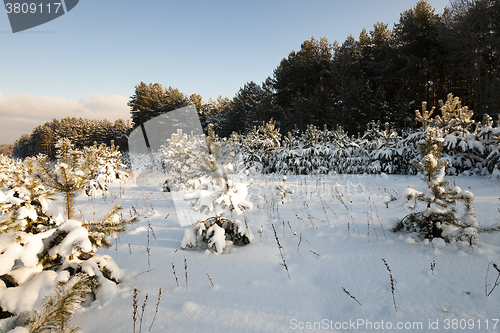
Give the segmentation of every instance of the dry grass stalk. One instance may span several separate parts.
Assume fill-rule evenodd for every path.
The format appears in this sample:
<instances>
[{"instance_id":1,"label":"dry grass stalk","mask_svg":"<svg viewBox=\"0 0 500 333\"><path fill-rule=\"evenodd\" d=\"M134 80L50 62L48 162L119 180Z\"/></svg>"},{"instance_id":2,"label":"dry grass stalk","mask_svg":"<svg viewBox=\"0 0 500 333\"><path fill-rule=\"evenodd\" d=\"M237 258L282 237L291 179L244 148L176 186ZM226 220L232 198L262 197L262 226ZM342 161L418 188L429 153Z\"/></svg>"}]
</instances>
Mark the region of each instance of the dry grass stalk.
<instances>
[{"instance_id":1,"label":"dry grass stalk","mask_svg":"<svg viewBox=\"0 0 500 333\"><path fill-rule=\"evenodd\" d=\"M498 285L500 285L500 281L499 283L500 277L500 269L497 265L496 263L490 262L488 266L487 272L485 280L485 286L486 296L490 296L491 294ZM494 266L493 267L498 273L498 275L493 285L492 289L488 292L488 281L487 283L490 266Z\"/></svg>"},{"instance_id":2,"label":"dry grass stalk","mask_svg":"<svg viewBox=\"0 0 500 333\"><path fill-rule=\"evenodd\" d=\"M147 243L146 247L148 263L148 269L151 269L150 262L150 242L149 231L149 227L147 230Z\"/></svg>"},{"instance_id":3,"label":"dry grass stalk","mask_svg":"<svg viewBox=\"0 0 500 333\"><path fill-rule=\"evenodd\" d=\"M312 250L309 251L319 257L321 257L321 255L316 252Z\"/></svg>"},{"instance_id":4,"label":"dry grass stalk","mask_svg":"<svg viewBox=\"0 0 500 333\"><path fill-rule=\"evenodd\" d=\"M173 274L175 278L177 286L178 288L179 286L179 284L178 279L176 275L175 267L173 262L172 261L172 266Z\"/></svg>"},{"instance_id":5,"label":"dry grass stalk","mask_svg":"<svg viewBox=\"0 0 500 333\"><path fill-rule=\"evenodd\" d=\"M298 241L297 255L299 251L299 250L302 240L302 233L300 233L299 242Z\"/></svg>"},{"instance_id":6,"label":"dry grass stalk","mask_svg":"<svg viewBox=\"0 0 500 333\"><path fill-rule=\"evenodd\" d=\"M368 196L367 207L367 216L368 232L367 230L368 237L368 241L369 243L370 225L370 223L374 231L377 241L379 240L378 237L378 236L373 220L373 209L374 203L371 202L371 200L370 196Z\"/></svg>"},{"instance_id":7,"label":"dry grass stalk","mask_svg":"<svg viewBox=\"0 0 500 333\"><path fill-rule=\"evenodd\" d=\"M134 288L133 295L133 312L132 314L133 318L133 332L136 333L136 323L139 319L139 326L138 333L141 333L143 320L148 298L148 294L146 294L142 306L140 315L138 312L138 292L137 288ZM150 326L148 332L150 332L155 321L157 314L159 310L159 306L161 298L161 288L159 288L158 297L156 306L155 313Z\"/></svg>"},{"instance_id":8,"label":"dry grass stalk","mask_svg":"<svg viewBox=\"0 0 500 333\"><path fill-rule=\"evenodd\" d=\"M375 209L376 216L383 233L386 240L387 240L387 235L386 237L385 231L381 222L378 212L377 206L375 205L373 205Z\"/></svg>"},{"instance_id":9,"label":"dry grass stalk","mask_svg":"<svg viewBox=\"0 0 500 333\"><path fill-rule=\"evenodd\" d=\"M318 191L318 196L320 200L321 205L327 221L330 226L331 224L326 210L326 206L335 216L337 216L335 212L331 209L327 203L325 203L321 196L321 195Z\"/></svg>"},{"instance_id":10,"label":"dry grass stalk","mask_svg":"<svg viewBox=\"0 0 500 333\"><path fill-rule=\"evenodd\" d=\"M351 295L349 291L348 291L343 287L342 286L342 290L349 296L353 299L360 305L363 305L352 295Z\"/></svg>"},{"instance_id":11,"label":"dry grass stalk","mask_svg":"<svg viewBox=\"0 0 500 333\"><path fill-rule=\"evenodd\" d=\"M348 220L347 222L348 234L350 240L351 222L353 227L357 224L355 224L355 220L353 214L347 205L344 199L344 195L338 191L338 190L337 186L333 186L335 187L332 187L332 196L333 198L338 200L342 205L346 209L350 216L350 221Z\"/></svg>"},{"instance_id":12,"label":"dry grass stalk","mask_svg":"<svg viewBox=\"0 0 500 333\"><path fill-rule=\"evenodd\" d=\"M188 288L188 277L187 264L187 260L185 256L184 257L184 266L185 270L186 286L186 291Z\"/></svg>"},{"instance_id":13,"label":"dry grass stalk","mask_svg":"<svg viewBox=\"0 0 500 333\"><path fill-rule=\"evenodd\" d=\"M209 271L206 272L208 273L206 273L209 280L209 281L213 287L215 287L211 277L209 273Z\"/></svg>"},{"instance_id":14,"label":"dry grass stalk","mask_svg":"<svg viewBox=\"0 0 500 333\"><path fill-rule=\"evenodd\" d=\"M385 260L386 259L382 259L386 267L386 268L390 275L391 291L393 299L394 306L396 312L397 310L396 304L394 290L395 292L394 284L398 282L394 279L393 274L389 266Z\"/></svg>"},{"instance_id":15,"label":"dry grass stalk","mask_svg":"<svg viewBox=\"0 0 500 333\"><path fill-rule=\"evenodd\" d=\"M147 303L148 298L148 294L146 294L142 307L141 312L141 314L138 313L138 291L136 287L135 287L133 291L133 311L132 315L133 319L133 332L135 333L136 331L136 323L138 318L139 320L139 328L138 333L141 333L143 317Z\"/></svg>"},{"instance_id":16,"label":"dry grass stalk","mask_svg":"<svg viewBox=\"0 0 500 333\"><path fill-rule=\"evenodd\" d=\"M133 314L132 312L133 319L133 332L135 333L136 323L138 316L137 308L138 308L137 289L138 288L134 288L133 295Z\"/></svg>"},{"instance_id":17,"label":"dry grass stalk","mask_svg":"<svg viewBox=\"0 0 500 333\"><path fill-rule=\"evenodd\" d=\"M150 230L155 240L155 242L157 241L154 231L154 230L149 221L148 222L148 230Z\"/></svg>"},{"instance_id":18,"label":"dry grass stalk","mask_svg":"<svg viewBox=\"0 0 500 333\"><path fill-rule=\"evenodd\" d=\"M145 298L141 309L141 315L139 317L139 333L141 333L142 329L142 325L145 309L147 305L148 295L146 292Z\"/></svg>"},{"instance_id":19,"label":"dry grass stalk","mask_svg":"<svg viewBox=\"0 0 500 333\"><path fill-rule=\"evenodd\" d=\"M283 266L284 266L285 269L290 280L289 270L284 257L284 254L285 256L284 250L279 241L276 230L273 224L271 223L277 243L280 253L282 259L282 263L279 264Z\"/></svg>"},{"instance_id":20,"label":"dry grass stalk","mask_svg":"<svg viewBox=\"0 0 500 333\"><path fill-rule=\"evenodd\" d=\"M159 308L159 306L161 299L162 288L159 288L158 296L157 301L156 307L155 309L155 313L153 319L149 328L148 332L151 332L152 327L155 321Z\"/></svg>"}]
</instances>

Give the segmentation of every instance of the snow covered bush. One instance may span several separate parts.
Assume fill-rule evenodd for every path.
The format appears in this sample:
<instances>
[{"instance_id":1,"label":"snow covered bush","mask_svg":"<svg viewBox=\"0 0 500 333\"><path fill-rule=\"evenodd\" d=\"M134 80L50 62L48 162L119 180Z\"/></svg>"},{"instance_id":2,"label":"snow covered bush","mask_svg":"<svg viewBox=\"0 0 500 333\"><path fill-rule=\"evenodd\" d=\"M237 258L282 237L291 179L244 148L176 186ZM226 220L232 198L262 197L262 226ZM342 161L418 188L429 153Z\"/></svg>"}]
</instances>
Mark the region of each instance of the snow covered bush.
<instances>
[{"instance_id":1,"label":"snow covered bush","mask_svg":"<svg viewBox=\"0 0 500 333\"><path fill-rule=\"evenodd\" d=\"M40 180L43 185L57 192L63 193L65 197L65 206L67 218L69 221L72 217L74 197L79 190L83 189L88 180L83 168L81 161L81 152L75 149L69 140L65 138L59 140L56 144L57 151L56 156L57 160L54 167L46 155L37 155L38 171L36 175Z\"/></svg>"},{"instance_id":2,"label":"snow covered bush","mask_svg":"<svg viewBox=\"0 0 500 333\"><path fill-rule=\"evenodd\" d=\"M58 144L57 162L53 165L44 154L14 163L18 169L14 172L8 172L0 194L0 318L13 317L6 323L1 324L0 330L7 331L17 326L30 326L29 331L75 331L65 324L86 294L97 295L99 286L118 283L121 278L119 269L110 256L102 256L94 253L100 246L109 247L111 243L110 238L124 232L127 224L135 222L137 217L126 220L121 219L118 212L123 208L117 204L103 220L81 222L71 219L72 201L77 192L82 189L87 178L82 169L80 152L74 149L68 140L61 140ZM56 192L62 192L65 197L65 207L68 213L66 220L60 213L51 196ZM47 298L40 312L36 310L32 311L51 288L56 288L56 294ZM55 325L53 320L57 321L59 326Z\"/></svg>"},{"instance_id":3,"label":"snow covered bush","mask_svg":"<svg viewBox=\"0 0 500 333\"><path fill-rule=\"evenodd\" d=\"M95 277L91 277L86 274L77 274L69 279L63 278L57 282L56 286L53 292L47 295L42 304L42 309L38 311L34 309L31 313L27 311L10 318L5 321L0 327L0 332L77 332L80 326L70 326L69 321L80 305L86 300L86 296L92 292L92 286L98 284Z\"/></svg>"},{"instance_id":4,"label":"snow covered bush","mask_svg":"<svg viewBox=\"0 0 500 333\"><path fill-rule=\"evenodd\" d=\"M276 149L280 147L281 135L276 127L275 121L272 119L267 123L263 122L263 124L258 127L255 126L252 131L248 133L243 141L243 158L246 168L260 172L268 173L274 170L273 165L274 164L272 160Z\"/></svg>"},{"instance_id":5,"label":"snow covered bush","mask_svg":"<svg viewBox=\"0 0 500 333\"><path fill-rule=\"evenodd\" d=\"M28 157L23 161L15 161L14 164L16 168L14 172L7 172L6 176L8 180L4 184L4 189L0 191L0 229L0 233L23 230L42 230L48 228L55 223L60 222L64 220L50 197L54 192L42 184L40 180L37 176L37 159Z\"/></svg>"},{"instance_id":6,"label":"snow covered bush","mask_svg":"<svg viewBox=\"0 0 500 333\"><path fill-rule=\"evenodd\" d=\"M232 221L221 216L225 213L231 216L241 214L245 210L251 209L254 205L247 199L249 184L244 180L244 176L234 172L234 163L235 154L228 146L230 142L218 139L212 129L205 138L206 150L202 152L194 167L204 175L197 179L198 185L184 195L184 199L188 201L195 211L215 214L213 218L198 222L191 231L187 230L183 242L183 247L192 247L193 243L205 242L216 249L216 253L221 253L225 245L222 245L222 238L241 244L249 243L252 238L247 236L248 242L239 242L239 234L245 235L245 229L242 229L238 220ZM192 237L193 231L201 235L196 239Z\"/></svg>"},{"instance_id":7,"label":"snow covered bush","mask_svg":"<svg viewBox=\"0 0 500 333\"><path fill-rule=\"evenodd\" d=\"M103 143L97 147L97 142L92 146L84 148L82 155L80 164L87 177L87 181L84 186L87 195L94 195L98 192L105 192L108 188L108 184L118 181L125 182L130 176L126 171L126 167L122 162L122 155L118 148L120 147L114 145L114 141L111 141L111 145L109 147Z\"/></svg>"},{"instance_id":8,"label":"snow covered bush","mask_svg":"<svg viewBox=\"0 0 500 333\"><path fill-rule=\"evenodd\" d=\"M164 171L167 176L167 180L165 181L164 188L169 188L169 190L188 188L192 185L191 180L200 176L199 170L196 166L201 153L204 141L202 137L193 135L188 135L182 132L182 129L178 129L176 133L172 134L171 138L167 140L167 145L162 145L159 151L163 166Z\"/></svg>"},{"instance_id":9,"label":"snow covered bush","mask_svg":"<svg viewBox=\"0 0 500 333\"><path fill-rule=\"evenodd\" d=\"M99 295L99 286L118 283L121 278L120 270L111 257L94 254L98 247L111 245L109 238L125 231L125 226L136 221L135 217L128 220L121 219L117 214L122 206L117 206L101 221L85 221L49 219L47 215L58 215L56 206L41 206L42 215L34 209L26 219L31 223L17 223L14 228L1 228L0 236L0 316L4 318L16 315L21 316L26 312L34 309L39 299L46 295L48 290L57 286L59 282L65 282L62 292L68 291L65 287L83 283L88 285L75 290L86 290L79 299L85 294L95 297ZM69 311L76 305L63 297L56 296L57 302L46 301L41 312L32 312L29 318L23 322L30 325L52 320L49 317L55 313L50 308L56 306L55 312ZM2 225L8 224L11 216L7 213L7 219L2 221Z\"/></svg>"},{"instance_id":10,"label":"snow covered bush","mask_svg":"<svg viewBox=\"0 0 500 333\"><path fill-rule=\"evenodd\" d=\"M404 158L404 153L405 147L401 145L402 139L395 130L390 128L389 123L384 124L386 129L382 130L379 123L372 122L368 127L367 131L363 137L361 146L366 146L370 161L368 168L369 173L378 173L382 172L391 174L396 173L400 173L405 170L407 161Z\"/></svg>"},{"instance_id":11,"label":"snow covered bush","mask_svg":"<svg viewBox=\"0 0 500 333\"><path fill-rule=\"evenodd\" d=\"M486 148L487 153L486 162L486 166L489 172L496 177L500 179L500 115L499 115L496 127L493 127L493 119L489 115L485 114L482 122L481 127L477 135L484 144Z\"/></svg>"},{"instance_id":12,"label":"snow covered bush","mask_svg":"<svg viewBox=\"0 0 500 333\"><path fill-rule=\"evenodd\" d=\"M449 165L447 169L447 174L459 174L466 171L469 172L481 173L483 168L486 167L484 158L486 150L483 144L476 135L477 125L474 129L473 111L462 105L458 97L454 97L451 93L448 94L446 102L439 101L441 108L441 116L437 115L434 121L444 137L443 148L443 159L447 160Z\"/></svg>"},{"instance_id":13,"label":"snow covered bush","mask_svg":"<svg viewBox=\"0 0 500 333\"><path fill-rule=\"evenodd\" d=\"M233 221L220 216L215 216L199 222L192 228L185 229L185 235L182 241L181 246L182 249L189 249L206 246L211 252L215 252L221 254L225 248L228 241L236 245L245 245L251 242L253 238L247 225L246 225L237 219Z\"/></svg>"},{"instance_id":14,"label":"snow covered bush","mask_svg":"<svg viewBox=\"0 0 500 333\"><path fill-rule=\"evenodd\" d=\"M309 125L304 133L301 134L297 132L289 133L284 139L284 145L276 149L274 154L269 159L270 169L280 173L289 174L326 174L332 172L337 172L346 168L346 159L351 157L349 149L353 147L347 135L339 125L333 132L326 127L322 131L313 125Z\"/></svg>"},{"instance_id":15,"label":"snow covered bush","mask_svg":"<svg viewBox=\"0 0 500 333\"><path fill-rule=\"evenodd\" d=\"M470 191L466 191L457 186L451 188L449 179L444 179L447 160L441 158L444 141L440 129L427 125L425 139L418 142L419 160L412 161L417 170L422 173L422 180L427 183L427 188L421 192L414 189L408 188L400 194L399 198L395 198L389 205L393 207L407 204L412 212L403 218L395 227L393 231L417 232L422 237L431 240L435 238L442 238L448 242L459 241L467 241L471 246L481 232L493 232L495 228L482 228L476 218L473 203L474 196ZM464 214L458 218L456 208L457 202L462 202L464 206ZM417 211L418 202L426 205L424 210Z\"/></svg>"}]
</instances>

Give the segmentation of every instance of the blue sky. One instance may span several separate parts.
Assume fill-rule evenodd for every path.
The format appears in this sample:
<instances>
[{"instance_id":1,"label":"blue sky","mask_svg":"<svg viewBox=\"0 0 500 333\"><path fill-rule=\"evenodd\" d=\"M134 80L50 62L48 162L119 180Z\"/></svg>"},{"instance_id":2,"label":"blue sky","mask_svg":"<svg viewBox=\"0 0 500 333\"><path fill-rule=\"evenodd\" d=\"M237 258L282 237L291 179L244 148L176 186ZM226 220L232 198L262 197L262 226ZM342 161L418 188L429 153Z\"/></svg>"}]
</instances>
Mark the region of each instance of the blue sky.
<instances>
[{"instance_id":1,"label":"blue sky","mask_svg":"<svg viewBox=\"0 0 500 333\"><path fill-rule=\"evenodd\" d=\"M177 88L188 95L195 93L202 95L205 101L220 95L231 98L247 81L261 83L292 50L299 50L302 42L312 36L319 39L325 35L331 43L335 40L342 42L350 34L357 38L363 26L369 31L377 21L382 21L392 27L403 11L416 5L417 0L345 1L332 0L286 1L282 0L252 1L179 1L81 0L73 10L57 19L24 32L12 34L6 13L0 14L0 36L2 48L0 55L0 125L0 137L0 143L11 143L22 134L31 132L32 128L54 118L69 116L89 118L129 119L129 109L125 104L139 82L156 82ZM449 0L427 0L441 14L444 7L449 4Z\"/></svg>"}]
</instances>

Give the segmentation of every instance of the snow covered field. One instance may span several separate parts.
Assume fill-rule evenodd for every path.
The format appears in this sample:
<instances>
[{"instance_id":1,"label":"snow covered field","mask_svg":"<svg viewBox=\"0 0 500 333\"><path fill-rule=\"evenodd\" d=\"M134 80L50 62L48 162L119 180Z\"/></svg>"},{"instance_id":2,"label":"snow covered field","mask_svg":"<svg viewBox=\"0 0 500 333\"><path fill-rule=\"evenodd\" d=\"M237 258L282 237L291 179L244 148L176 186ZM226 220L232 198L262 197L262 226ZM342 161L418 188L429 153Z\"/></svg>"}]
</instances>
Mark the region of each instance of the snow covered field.
<instances>
[{"instance_id":1,"label":"snow covered field","mask_svg":"<svg viewBox=\"0 0 500 333\"><path fill-rule=\"evenodd\" d=\"M144 189L131 182L122 187L113 184L105 198L98 197L91 201L82 192L77 198L76 215L86 220L102 216L116 203L122 203L124 216L135 209L140 215L139 223L117 239L115 246L107 250L99 249L97 253L111 255L123 271L123 281L114 288L104 288L92 304L79 310L70 323L80 325L84 332L133 332L133 291L137 287L138 311L141 315L144 298L148 295L140 331L163 332L291 332L295 331L366 332L400 331L417 332L500 332L500 288L487 297L485 293L485 278L490 261L500 264L500 234L480 234L477 243L470 248L466 243L445 244L436 239L433 244L415 241L411 235L389 232L392 217L401 218L410 212L406 208L388 209L385 204L390 195L407 187L423 190L426 184L417 176L369 175L288 177L287 182L294 190L291 200L283 204L270 192L281 183L281 175L263 176L252 185L252 193L261 197L244 216L253 235L253 242L245 246L228 246L221 255L204 250L180 250L185 228L180 227L170 194L161 192L161 187L153 182ZM451 178L455 184L474 193L477 217L483 227L500 221L500 188L494 179L476 176ZM490 290L498 274L490 267L488 281ZM386 261L394 277L394 299L391 290L390 274L382 259ZM161 288L161 300L152 328L159 288ZM139 332L140 319L136 319L135 332Z\"/></svg>"}]
</instances>

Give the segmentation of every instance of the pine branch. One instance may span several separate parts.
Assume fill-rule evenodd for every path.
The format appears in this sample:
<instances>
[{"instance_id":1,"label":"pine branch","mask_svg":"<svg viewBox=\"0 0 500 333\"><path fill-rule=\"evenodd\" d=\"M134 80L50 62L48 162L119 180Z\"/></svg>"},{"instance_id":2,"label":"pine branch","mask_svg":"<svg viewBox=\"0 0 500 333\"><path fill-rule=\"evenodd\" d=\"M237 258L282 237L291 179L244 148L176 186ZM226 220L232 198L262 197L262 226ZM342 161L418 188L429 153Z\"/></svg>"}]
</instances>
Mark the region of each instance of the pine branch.
<instances>
[{"instance_id":1,"label":"pine branch","mask_svg":"<svg viewBox=\"0 0 500 333\"><path fill-rule=\"evenodd\" d=\"M31 316L29 328L30 333L55 332L78 332L79 326L72 327L68 326L69 321L85 298L86 295L92 292L92 278L85 274L77 274L67 282L58 282L55 290L53 294L46 297L42 304L43 308L40 312L34 311Z\"/></svg>"},{"instance_id":2,"label":"pine branch","mask_svg":"<svg viewBox=\"0 0 500 333\"><path fill-rule=\"evenodd\" d=\"M5 333L9 332L17 327L24 327L28 325L29 324L30 316L29 311L28 313L27 311L20 314L10 318L6 319L3 324L4 330L0 330L0 333Z\"/></svg>"},{"instance_id":3,"label":"pine branch","mask_svg":"<svg viewBox=\"0 0 500 333\"><path fill-rule=\"evenodd\" d=\"M12 232L21 231L22 227L22 223L18 220L16 216L17 214L14 212L10 212L7 216L3 221L0 221L0 234Z\"/></svg>"},{"instance_id":4,"label":"pine branch","mask_svg":"<svg viewBox=\"0 0 500 333\"><path fill-rule=\"evenodd\" d=\"M89 238L93 246L98 247L102 246L106 248L112 247L112 242L106 236L116 237L116 235L121 234L126 232L126 226L133 223L137 223L138 217L134 216L127 220L117 218L119 213L123 208L121 205L117 204L113 208L106 216L103 220L94 220L85 222L82 226L88 230L89 234Z\"/></svg>"}]
</instances>

